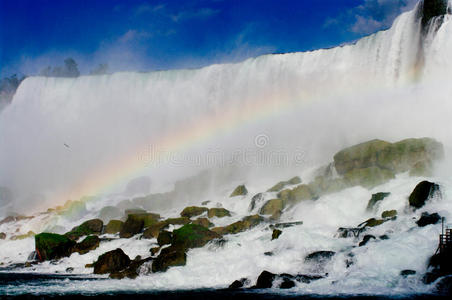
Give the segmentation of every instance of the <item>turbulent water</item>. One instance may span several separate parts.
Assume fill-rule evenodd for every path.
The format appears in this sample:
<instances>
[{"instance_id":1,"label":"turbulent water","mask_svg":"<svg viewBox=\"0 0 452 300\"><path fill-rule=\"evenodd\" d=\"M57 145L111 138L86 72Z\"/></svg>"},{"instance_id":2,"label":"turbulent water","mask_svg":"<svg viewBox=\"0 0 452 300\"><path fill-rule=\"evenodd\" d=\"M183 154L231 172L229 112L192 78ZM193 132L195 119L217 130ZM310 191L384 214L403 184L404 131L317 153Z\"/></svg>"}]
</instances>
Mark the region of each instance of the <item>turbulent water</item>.
<instances>
[{"instance_id":1,"label":"turbulent water","mask_svg":"<svg viewBox=\"0 0 452 300\"><path fill-rule=\"evenodd\" d=\"M2 198L3 212L14 211L29 213L88 195L96 195L98 200L86 203L89 213L80 220L61 217L50 221L41 215L30 221L19 222L21 232L36 231L58 225L62 232L97 214L103 206L149 191L149 187L126 189L127 182L137 176L148 176L152 192L168 191L175 181L207 168L231 170L228 176L218 176L200 186L205 192L201 198L176 199L172 207L159 211L165 216L176 216L186 204L211 200L236 213L230 219L214 221L217 226L228 224L247 214L251 196L266 189L287 176L300 175L307 183L312 169L330 162L333 154L345 146L375 138L394 141L409 137L431 136L442 142L449 158L452 144L450 125L452 85L452 20L449 16L423 33L418 13L414 10L399 16L391 28L360 40L352 45L311 52L261 56L235 64L214 65L196 70L183 70L146 73L121 73L99 76L83 76L74 79L30 77L21 84L11 104L0 115L0 184L13 191ZM406 212L406 197L420 179L403 174L388 183L372 190L356 187L312 201L305 201L283 214L284 221L303 220L304 225L287 229L278 241L269 241L269 231L262 227L229 238L225 246L194 249L189 252L187 266L171 269L163 274L149 274L133 280L122 280L120 286L113 280L83 281L83 290L95 292L165 289L221 288L241 277L255 278L264 269L277 273L309 272L302 258L312 251L329 249L338 252L327 279L296 287L302 294L369 294L392 295L429 292L432 288L420 282L428 258L435 251L439 226L431 226L413 230L413 214ZM370 195L379 191L391 191L391 195L378 210L395 209L401 212L396 224L379 226L372 235L392 234L392 239L354 250L355 265L346 269L344 262L356 241L334 238L337 228L355 226L373 215L364 211ZM77 275L91 273L84 266L106 251L120 247L131 257L147 255L153 240L119 239L102 245L85 255L74 254L57 264L44 263L34 267L33 272L65 272L70 266ZM452 204L448 201L451 191L450 164L447 159L431 179L442 184L443 198L431 202L425 209L451 218ZM16 241L1 241L0 261L7 263L24 262L34 246L33 238ZM81 289L78 280L49 286L46 290L52 292L73 292ZM245 181L251 194L243 199L229 199L229 194L234 186ZM42 292L40 286L23 284L7 286L6 293ZM155 150L172 152L176 157L169 161L164 156L149 160ZM406 278L398 276L402 269L415 269L418 275ZM283 155L284 161L268 159L274 152ZM10 231L16 228L0 224L0 231ZM202 159L214 152L213 162ZM251 153L251 161L244 160L246 153ZM273 256L263 255L271 250Z\"/></svg>"}]
</instances>

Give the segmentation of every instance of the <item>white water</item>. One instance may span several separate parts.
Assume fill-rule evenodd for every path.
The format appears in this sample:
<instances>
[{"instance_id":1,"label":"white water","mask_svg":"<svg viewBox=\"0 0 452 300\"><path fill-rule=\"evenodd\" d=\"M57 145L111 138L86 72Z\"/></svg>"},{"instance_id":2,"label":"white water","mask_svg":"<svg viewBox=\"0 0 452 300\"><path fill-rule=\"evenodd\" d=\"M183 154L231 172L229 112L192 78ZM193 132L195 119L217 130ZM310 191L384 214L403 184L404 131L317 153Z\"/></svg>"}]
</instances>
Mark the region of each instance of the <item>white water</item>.
<instances>
[{"instance_id":1,"label":"white water","mask_svg":"<svg viewBox=\"0 0 452 300\"><path fill-rule=\"evenodd\" d=\"M281 149L290 154L300 149L305 155L301 164L281 165L270 164L263 169L235 174L236 181L217 183L208 197L190 200L197 203L210 199L235 212L232 218L216 221L217 225L229 224L246 214L251 196L292 175L299 175L308 182L309 167L327 163L335 152L347 145L375 138L393 141L409 137L431 136L444 143L448 156L452 145L450 126L452 84L452 23L449 16L436 34L432 33L424 47L425 62L423 68L413 73L420 50L419 24L415 22L415 12L409 12L399 17L391 29L360 40L354 45L305 53L263 56L237 64L215 65L198 70L169 71L145 74L122 73L105 76L83 76L77 79L29 78L22 83L11 104L0 116L0 137L2 148L0 155L0 183L16 190L17 198L12 209L26 211L55 202L36 203L37 194L50 198L57 192L75 200L84 194L71 188L103 166L112 164L125 155L135 155L134 151L144 144L153 144L158 136L180 132L189 124L231 109L240 111L246 104L265 99L270 101L275 113L266 118L244 124L240 121L252 113L238 114L229 123L239 124L236 128L184 149L183 154L201 156L213 148L229 154L238 148L256 150L255 136L263 133L270 138L265 153ZM229 238L224 248L207 247L189 251L187 266L174 268L163 274L152 274L131 280L84 283L84 288L89 291L215 287L224 287L236 279L248 276L253 282L264 268L273 272L301 273L308 271L303 263L304 255L317 250L333 250L338 252L328 270L329 278L298 287L302 293L354 293L393 294L429 291L430 287L418 283L435 248L440 226L416 227L413 218L420 215L406 209L406 198L420 178L410 178L403 174L396 179L371 191L361 188L348 189L312 202L303 202L283 215L283 220L304 220L303 226L286 229L278 240L270 241L271 232L262 227ZM33 270L39 272L65 272L67 267L75 267L74 273L91 273L84 266L106 251L120 247L132 258L136 255L146 255L155 241L120 240L108 243L85 255L74 254L57 265L41 264ZM337 228L354 226L387 209L398 209L400 218L370 231L374 235L388 234L392 238L386 241L370 242L368 247L350 249L358 240L333 238ZM166 164L141 172L151 178L154 192L164 184L192 173L207 165L182 167ZM424 211L437 212L450 219L452 211L450 200L450 164L446 161L431 180L442 183L443 197L426 206ZM8 263L23 262L33 248L32 238L21 241L0 241L2 251L0 260ZM365 213L365 208L372 192L391 191L391 195L374 214ZM245 181L251 195L243 199L230 199L228 195L233 187ZM103 201L88 204L89 214L84 219L96 216L96 211L114 198L105 196ZM349 270L344 267L345 255L352 250L357 261ZM419 273L411 279L400 279L399 272L404 269L414 269ZM187 203L182 199L171 211L162 212L166 216L175 216ZM53 287L57 291L76 291L80 288L76 283ZM38 216L35 225L26 221L20 233L41 227ZM61 219L55 223L68 229L81 222ZM280 112L281 103L294 103ZM13 231L6 225L1 225L0 231ZM265 251L276 252L272 257L264 256Z\"/></svg>"}]
</instances>

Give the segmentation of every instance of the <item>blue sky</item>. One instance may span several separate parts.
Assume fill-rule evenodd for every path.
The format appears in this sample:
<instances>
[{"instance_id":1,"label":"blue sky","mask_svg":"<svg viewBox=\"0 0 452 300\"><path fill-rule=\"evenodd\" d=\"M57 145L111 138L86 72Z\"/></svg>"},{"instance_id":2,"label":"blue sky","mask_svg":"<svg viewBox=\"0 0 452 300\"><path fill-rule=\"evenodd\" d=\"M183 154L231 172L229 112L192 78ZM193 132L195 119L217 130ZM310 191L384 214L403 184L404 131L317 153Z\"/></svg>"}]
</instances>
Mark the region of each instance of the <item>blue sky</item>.
<instances>
[{"instance_id":1,"label":"blue sky","mask_svg":"<svg viewBox=\"0 0 452 300\"><path fill-rule=\"evenodd\" d=\"M363 36L389 27L397 15L413 7L418 0L208 0L175 0L169 1L149 0L0 0L0 76L16 73L34 74L48 65L61 65L64 58L70 56L76 60L82 73L86 73L100 63L108 63L111 70L132 70L143 71L180 68L194 68L214 63L233 62L261 54L302 51L334 46L353 41Z\"/></svg>"}]
</instances>

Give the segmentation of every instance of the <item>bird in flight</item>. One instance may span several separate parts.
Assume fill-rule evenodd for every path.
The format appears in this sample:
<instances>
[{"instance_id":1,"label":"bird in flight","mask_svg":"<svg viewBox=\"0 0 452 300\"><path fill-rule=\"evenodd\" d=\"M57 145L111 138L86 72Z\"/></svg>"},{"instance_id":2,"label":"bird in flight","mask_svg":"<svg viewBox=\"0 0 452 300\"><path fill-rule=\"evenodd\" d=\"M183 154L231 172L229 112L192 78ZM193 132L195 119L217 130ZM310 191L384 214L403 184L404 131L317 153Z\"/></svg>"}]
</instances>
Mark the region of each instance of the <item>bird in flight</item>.
<instances>
[{"instance_id":1,"label":"bird in flight","mask_svg":"<svg viewBox=\"0 0 452 300\"><path fill-rule=\"evenodd\" d=\"M70 148L70 146L68 144L64 143L64 146L68 148Z\"/></svg>"}]
</instances>

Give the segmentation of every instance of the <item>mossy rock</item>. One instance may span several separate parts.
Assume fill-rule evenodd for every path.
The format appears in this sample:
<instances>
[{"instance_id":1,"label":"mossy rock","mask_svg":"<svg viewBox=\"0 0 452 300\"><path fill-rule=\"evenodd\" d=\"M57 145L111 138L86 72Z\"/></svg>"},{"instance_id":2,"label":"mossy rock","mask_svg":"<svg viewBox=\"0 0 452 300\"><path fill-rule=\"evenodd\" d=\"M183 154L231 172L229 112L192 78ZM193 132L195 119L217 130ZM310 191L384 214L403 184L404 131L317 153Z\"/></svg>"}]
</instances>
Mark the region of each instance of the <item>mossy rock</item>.
<instances>
[{"instance_id":1,"label":"mossy rock","mask_svg":"<svg viewBox=\"0 0 452 300\"><path fill-rule=\"evenodd\" d=\"M366 210L369 211L373 209L377 203L381 201L390 195L392 193L386 192L381 192L373 194L372 195L372 196L368 203Z\"/></svg>"},{"instance_id":2,"label":"mossy rock","mask_svg":"<svg viewBox=\"0 0 452 300\"><path fill-rule=\"evenodd\" d=\"M103 224L102 220L98 219L91 219L74 228L69 232L65 234L67 237L73 240L77 240L79 237L94 234L102 234Z\"/></svg>"},{"instance_id":3,"label":"mossy rock","mask_svg":"<svg viewBox=\"0 0 452 300\"><path fill-rule=\"evenodd\" d=\"M131 219L138 220L143 220L143 227L146 228L153 224L157 223L160 219L161 218L159 214L151 213L146 212L146 213L129 214L127 220Z\"/></svg>"},{"instance_id":4,"label":"mossy rock","mask_svg":"<svg viewBox=\"0 0 452 300\"><path fill-rule=\"evenodd\" d=\"M345 180L342 178L329 178L325 176L317 176L314 180L308 184L309 190L311 191L312 197L320 197L320 196L333 193L338 192L348 187L349 187Z\"/></svg>"},{"instance_id":5,"label":"mossy rock","mask_svg":"<svg viewBox=\"0 0 452 300\"><path fill-rule=\"evenodd\" d=\"M120 232L124 224L125 223L119 220L110 220L108 224L106 225L105 229L105 233L110 234L115 234Z\"/></svg>"},{"instance_id":6,"label":"mossy rock","mask_svg":"<svg viewBox=\"0 0 452 300\"><path fill-rule=\"evenodd\" d=\"M40 233L35 236L35 245L37 254L40 261L44 261L48 260L57 259L69 256L72 252L72 248L76 243L65 235L61 235L52 233Z\"/></svg>"},{"instance_id":7,"label":"mossy rock","mask_svg":"<svg viewBox=\"0 0 452 300\"><path fill-rule=\"evenodd\" d=\"M387 219L396 217L397 215L397 210L389 210L382 212L381 216L383 219Z\"/></svg>"},{"instance_id":8,"label":"mossy rock","mask_svg":"<svg viewBox=\"0 0 452 300\"><path fill-rule=\"evenodd\" d=\"M247 195L248 194L248 190L246 189L245 185L238 185L230 195L230 197L243 196Z\"/></svg>"},{"instance_id":9,"label":"mossy rock","mask_svg":"<svg viewBox=\"0 0 452 300\"><path fill-rule=\"evenodd\" d=\"M208 208L204 207L190 206L191 207L187 207L179 214L183 217L191 218L202 214L208 211Z\"/></svg>"},{"instance_id":10,"label":"mossy rock","mask_svg":"<svg viewBox=\"0 0 452 300\"><path fill-rule=\"evenodd\" d=\"M77 252L82 255L87 253L92 250L97 249L100 244L100 240L98 236L92 235L87 237L81 242L76 244L73 249L73 252Z\"/></svg>"},{"instance_id":11,"label":"mossy rock","mask_svg":"<svg viewBox=\"0 0 452 300\"><path fill-rule=\"evenodd\" d=\"M11 240L20 240L32 237L36 235L33 231L29 231L25 234L13 236L12 235Z\"/></svg>"},{"instance_id":12,"label":"mossy rock","mask_svg":"<svg viewBox=\"0 0 452 300\"><path fill-rule=\"evenodd\" d=\"M436 184L432 182L427 181L423 181L418 184L410 195L409 198L409 204L410 206L415 208L416 209L420 208L425 205L426 201L430 199L436 193L439 191L439 185Z\"/></svg>"},{"instance_id":13,"label":"mossy rock","mask_svg":"<svg viewBox=\"0 0 452 300\"><path fill-rule=\"evenodd\" d=\"M157 238L157 242L159 246L162 246L167 245L172 243L172 233L164 230L160 232Z\"/></svg>"},{"instance_id":14,"label":"mossy rock","mask_svg":"<svg viewBox=\"0 0 452 300\"><path fill-rule=\"evenodd\" d=\"M176 266L182 266L186 265L186 261L187 257L186 256L185 249L179 247L171 246L161 250L161 251L157 258L153 261L152 266L152 272L156 273L157 272L164 272L168 270L168 268Z\"/></svg>"},{"instance_id":15,"label":"mossy rock","mask_svg":"<svg viewBox=\"0 0 452 300\"><path fill-rule=\"evenodd\" d=\"M272 233L272 240L276 239L280 238L279 237L282 233L282 231L278 229L274 229Z\"/></svg>"},{"instance_id":16,"label":"mossy rock","mask_svg":"<svg viewBox=\"0 0 452 300\"><path fill-rule=\"evenodd\" d=\"M264 217L257 215L251 215L253 216L248 216L239 221L236 222L224 227L216 227L211 230L215 232L222 235L227 234L236 234L250 229L258 225L264 221Z\"/></svg>"},{"instance_id":17,"label":"mossy rock","mask_svg":"<svg viewBox=\"0 0 452 300\"><path fill-rule=\"evenodd\" d=\"M165 221L161 221L154 224L153 224L144 230L142 237L146 239L148 239L157 238L161 230L162 230L168 227L168 225Z\"/></svg>"},{"instance_id":18,"label":"mossy rock","mask_svg":"<svg viewBox=\"0 0 452 300\"><path fill-rule=\"evenodd\" d=\"M215 225L208 220L210 219L204 218L199 218L191 222L194 224L200 225L204 227L209 228Z\"/></svg>"},{"instance_id":19,"label":"mossy rock","mask_svg":"<svg viewBox=\"0 0 452 300\"><path fill-rule=\"evenodd\" d=\"M297 203L301 201L308 200L312 199L314 196L309 186L305 184L302 184L290 190L291 189L286 189L282 191L278 194L278 198L282 200L286 204L290 203L292 204Z\"/></svg>"},{"instance_id":20,"label":"mossy rock","mask_svg":"<svg viewBox=\"0 0 452 300\"><path fill-rule=\"evenodd\" d=\"M120 237L123 238L129 238L143 231L144 225L144 220L143 218L139 218L131 217L131 215L129 215L126 221L123 225L120 232Z\"/></svg>"},{"instance_id":21,"label":"mossy rock","mask_svg":"<svg viewBox=\"0 0 452 300\"><path fill-rule=\"evenodd\" d=\"M359 227L375 227L380 225L387 221L386 220L380 219L371 218L371 219L366 220L365 222L359 225Z\"/></svg>"},{"instance_id":22,"label":"mossy rock","mask_svg":"<svg viewBox=\"0 0 452 300\"><path fill-rule=\"evenodd\" d=\"M128 267L131 261L129 257L124 253L122 249L118 248L117 249L107 252L98 257L97 261L93 264L94 268L94 274L105 274L122 271Z\"/></svg>"},{"instance_id":23,"label":"mossy rock","mask_svg":"<svg viewBox=\"0 0 452 300\"><path fill-rule=\"evenodd\" d=\"M122 217L122 211L118 208L114 206L106 206L101 209L99 213L99 219L106 223L107 222L113 219L117 219Z\"/></svg>"},{"instance_id":24,"label":"mossy rock","mask_svg":"<svg viewBox=\"0 0 452 300\"><path fill-rule=\"evenodd\" d=\"M231 216L230 212L227 209L223 208L210 208L208 211L208 218L218 217L219 218L227 217Z\"/></svg>"},{"instance_id":25,"label":"mossy rock","mask_svg":"<svg viewBox=\"0 0 452 300\"><path fill-rule=\"evenodd\" d=\"M297 176L296 176L286 181L281 181L279 182L271 188L266 191L271 192L278 192L284 188L285 186L290 185L300 184L301 182L301 178Z\"/></svg>"},{"instance_id":26,"label":"mossy rock","mask_svg":"<svg viewBox=\"0 0 452 300\"><path fill-rule=\"evenodd\" d=\"M4 232L0 232L0 239L2 240L6 239L6 234Z\"/></svg>"},{"instance_id":27,"label":"mossy rock","mask_svg":"<svg viewBox=\"0 0 452 300\"><path fill-rule=\"evenodd\" d=\"M385 183L390 180L395 178L395 174L391 171L386 169L382 169L377 167L367 167L369 168L355 169L351 170L344 174L344 179L349 186L356 186L360 185L366 188L372 188Z\"/></svg>"},{"instance_id":28,"label":"mossy rock","mask_svg":"<svg viewBox=\"0 0 452 300\"><path fill-rule=\"evenodd\" d=\"M163 221L165 223L169 225L184 225L190 223L190 218L186 217L181 217L179 218L169 218Z\"/></svg>"},{"instance_id":29,"label":"mossy rock","mask_svg":"<svg viewBox=\"0 0 452 300\"><path fill-rule=\"evenodd\" d=\"M203 226L195 224L188 224L178 229L173 231L173 236L172 245L177 247L186 248L193 248L202 247L210 241L221 236L215 232L211 231Z\"/></svg>"},{"instance_id":30,"label":"mossy rock","mask_svg":"<svg viewBox=\"0 0 452 300\"><path fill-rule=\"evenodd\" d=\"M150 249L151 256L154 256L160 251L161 247L154 247Z\"/></svg>"},{"instance_id":31,"label":"mossy rock","mask_svg":"<svg viewBox=\"0 0 452 300\"><path fill-rule=\"evenodd\" d=\"M268 215L272 216L279 217L279 216L284 208L284 203L282 199L273 199L268 201L262 206L262 207L259 212L260 214L264 215Z\"/></svg>"}]
</instances>

